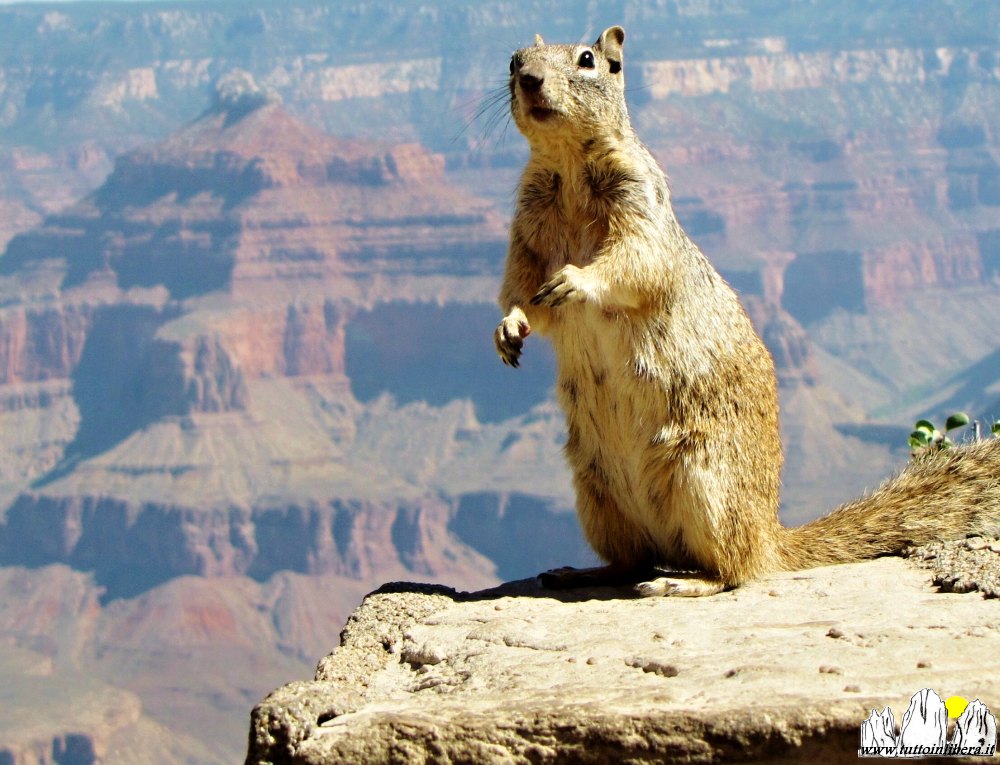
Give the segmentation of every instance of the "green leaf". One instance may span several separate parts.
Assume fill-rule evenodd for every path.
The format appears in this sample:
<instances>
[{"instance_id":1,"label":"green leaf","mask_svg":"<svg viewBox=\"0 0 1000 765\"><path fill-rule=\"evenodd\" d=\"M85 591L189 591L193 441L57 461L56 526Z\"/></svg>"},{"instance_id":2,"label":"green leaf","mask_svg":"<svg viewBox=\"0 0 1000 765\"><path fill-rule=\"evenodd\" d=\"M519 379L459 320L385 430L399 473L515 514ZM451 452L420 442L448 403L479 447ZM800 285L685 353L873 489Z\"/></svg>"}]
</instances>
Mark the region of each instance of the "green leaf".
<instances>
[{"instance_id":1,"label":"green leaf","mask_svg":"<svg viewBox=\"0 0 1000 765\"><path fill-rule=\"evenodd\" d=\"M945 427L946 432L956 428L963 427L969 424L970 420L969 416L963 412L957 412L948 417Z\"/></svg>"},{"instance_id":2,"label":"green leaf","mask_svg":"<svg viewBox=\"0 0 1000 765\"><path fill-rule=\"evenodd\" d=\"M997 421L992 424L991 429L991 433L995 435L1000 435L1000 421Z\"/></svg>"},{"instance_id":3,"label":"green leaf","mask_svg":"<svg viewBox=\"0 0 1000 765\"><path fill-rule=\"evenodd\" d=\"M920 419L915 424L915 430L925 431L931 434L937 429L932 422L925 419Z\"/></svg>"},{"instance_id":4,"label":"green leaf","mask_svg":"<svg viewBox=\"0 0 1000 765\"><path fill-rule=\"evenodd\" d=\"M912 447L917 448L928 446L932 441L932 435L927 431L923 429L919 429L912 432L909 437L909 442Z\"/></svg>"},{"instance_id":5,"label":"green leaf","mask_svg":"<svg viewBox=\"0 0 1000 765\"><path fill-rule=\"evenodd\" d=\"M939 447L940 449L950 448L954 446L954 442L950 438L946 437L940 442Z\"/></svg>"}]
</instances>

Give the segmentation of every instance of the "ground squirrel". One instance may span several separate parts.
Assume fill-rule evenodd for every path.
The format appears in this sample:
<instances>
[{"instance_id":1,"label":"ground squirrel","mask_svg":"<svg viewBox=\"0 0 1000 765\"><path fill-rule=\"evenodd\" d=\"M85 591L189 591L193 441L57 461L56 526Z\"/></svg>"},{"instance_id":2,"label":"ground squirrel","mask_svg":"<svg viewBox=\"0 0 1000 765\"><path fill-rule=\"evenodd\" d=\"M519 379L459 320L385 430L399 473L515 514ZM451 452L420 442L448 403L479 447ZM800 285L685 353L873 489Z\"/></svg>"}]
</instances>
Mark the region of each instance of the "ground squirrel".
<instances>
[{"instance_id":1,"label":"ground squirrel","mask_svg":"<svg viewBox=\"0 0 1000 765\"><path fill-rule=\"evenodd\" d=\"M543 575L543 583L556 586L650 579L637 585L641 594L707 595L768 573L852 561L897 552L909 543L995 531L1000 521L1000 441L985 441L917 461L869 495L801 528L783 528L777 518L782 460L774 364L737 297L679 225L671 206L666 177L633 131L626 108L622 54L625 31L616 26L605 30L594 45L546 45L542 39L512 55L509 82L512 118L532 149L520 183L499 303L505 316L495 331L496 348L504 363L517 367L525 337L533 330L552 339L558 363L557 395L566 415L568 435L565 451L573 475L579 518L586 538L608 565L595 569L560 569ZM658 567L701 572L693 576L657 577Z\"/></svg>"}]
</instances>

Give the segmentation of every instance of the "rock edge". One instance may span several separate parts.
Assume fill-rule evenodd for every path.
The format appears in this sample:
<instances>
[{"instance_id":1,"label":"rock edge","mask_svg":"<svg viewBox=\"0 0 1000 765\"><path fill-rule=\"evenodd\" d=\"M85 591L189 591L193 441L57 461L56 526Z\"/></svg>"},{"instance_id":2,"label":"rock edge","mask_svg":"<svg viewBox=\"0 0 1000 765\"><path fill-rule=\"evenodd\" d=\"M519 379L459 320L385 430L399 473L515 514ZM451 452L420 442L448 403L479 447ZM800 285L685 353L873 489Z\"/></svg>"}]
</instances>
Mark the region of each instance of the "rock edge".
<instances>
[{"instance_id":1,"label":"rock edge","mask_svg":"<svg viewBox=\"0 0 1000 765\"><path fill-rule=\"evenodd\" d=\"M460 593L445 587L393 583L368 596L350 618L341 636L341 647L320 662L314 681L292 683L270 694L252 713L247 765L400 762L404 763L715 762L747 761L833 763L857 756L860 725L873 708L892 707L899 717L912 694L929 687L942 694L976 698L1000 712L1000 599L932 591L925 571L897 557L863 563L777 575L730 592L703 599L634 599L627 588L556 593L527 580L475 593Z\"/></svg>"}]
</instances>

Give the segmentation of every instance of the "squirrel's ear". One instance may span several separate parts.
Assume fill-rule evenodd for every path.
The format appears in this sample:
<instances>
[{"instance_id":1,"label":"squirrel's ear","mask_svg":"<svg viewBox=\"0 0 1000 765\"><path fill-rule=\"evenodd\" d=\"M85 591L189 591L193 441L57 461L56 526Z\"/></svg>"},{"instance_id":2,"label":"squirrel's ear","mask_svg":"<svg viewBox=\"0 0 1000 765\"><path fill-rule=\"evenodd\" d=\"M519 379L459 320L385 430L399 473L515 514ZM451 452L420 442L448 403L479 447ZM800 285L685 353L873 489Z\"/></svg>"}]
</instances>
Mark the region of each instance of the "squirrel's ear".
<instances>
[{"instance_id":1,"label":"squirrel's ear","mask_svg":"<svg viewBox=\"0 0 1000 765\"><path fill-rule=\"evenodd\" d=\"M542 46L545 44L543 39L540 34L536 33L535 38L535 46Z\"/></svg>"},{"instance_id":2,"label":"squirrel's ear","mask_svg":"<svg viewBox=\"0 0 1000 765\"><path fill-rule=\"evenodd\" d=\"M623 47L625 37L625 33L622 27L618 26L614 26L607 29L602 33L593 47L600 50L606 59L610 62L611 68L611 72L615 74L621 71Z\"/></svg>"}]
</instances>

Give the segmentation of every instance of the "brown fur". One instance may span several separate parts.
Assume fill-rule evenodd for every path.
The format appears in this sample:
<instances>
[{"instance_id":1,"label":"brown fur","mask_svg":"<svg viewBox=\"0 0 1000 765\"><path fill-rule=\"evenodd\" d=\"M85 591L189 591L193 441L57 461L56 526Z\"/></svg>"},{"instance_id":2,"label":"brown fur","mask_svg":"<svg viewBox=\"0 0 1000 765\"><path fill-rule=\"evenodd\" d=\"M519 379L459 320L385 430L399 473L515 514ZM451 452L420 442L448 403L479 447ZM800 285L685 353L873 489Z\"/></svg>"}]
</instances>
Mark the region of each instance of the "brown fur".
<instances>
[{"instance_id":1,"label":"brown fur","mask_svg":"<svg viewBox=\"0 0 1000 765\"><path fill-rule=\"evenodd\" d=\"M494 335L503 362L517 367L525 337L533 330L552 339L558 362L557 395L566 415L568 438L565 450L573 475L580 521L588 541L609 566L596 570L551 572L547 582L564 586L603 579L626 580L657 566L698 569L705 575L693 578L661 578L639 585L644 594L706 595L771 572L855 560L900 550L906 543L962 535L1000 524L1000 444L988 442L918 462L876 492L800 529L784 529L777 520L781 452L774 364L736 296L683 231L672 210L666 178L631 127L625 103L621 27L611 27L592 46L543 44L516 51L511 61L511 115L532 149L520 184L500 302L505 315Z\"/></svg>"}]
</instances>

